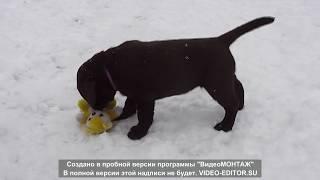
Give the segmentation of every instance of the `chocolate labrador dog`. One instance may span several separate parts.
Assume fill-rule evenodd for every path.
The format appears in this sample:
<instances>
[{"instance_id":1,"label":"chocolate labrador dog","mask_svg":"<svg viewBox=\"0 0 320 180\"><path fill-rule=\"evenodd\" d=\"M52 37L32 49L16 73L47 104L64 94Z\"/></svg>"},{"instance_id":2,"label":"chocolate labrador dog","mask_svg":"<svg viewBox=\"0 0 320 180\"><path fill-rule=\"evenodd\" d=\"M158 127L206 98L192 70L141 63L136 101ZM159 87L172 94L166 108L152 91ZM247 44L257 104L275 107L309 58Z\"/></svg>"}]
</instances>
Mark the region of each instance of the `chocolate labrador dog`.
<instances>
[{"instance_id":1,"label":"chocolate labrador dog","mask_svg":"<svg viewBox=\"0 0 320 180\"><path fill-rule=\"evenodd\" d=\"M116 90L127 97L122 113L117 119L125 119L137 113L139 123L130 129L128 136L131 139L139 139L145 136L153 121L155 100L175 95L183 94L199 86L207 90L211 97L217 101L225 110L225 116L221 122L217 124L214 128L219 131L221 130L226 132L232 130L238 110L241 110L244 106L244 92L242 84L237 78L235 74L235 61L229 49L229 47L237 38L246 33L261 26L272 23L275 19L272 17L262 17L249 22L234 29L218 37L195 39L185 39L143 42L135 40L125 42L118 46L96 54L79 68L77 75L77 87L82 97L95 109L102 109L109 101L113 100Z\"/></svg>"}]
</instances>

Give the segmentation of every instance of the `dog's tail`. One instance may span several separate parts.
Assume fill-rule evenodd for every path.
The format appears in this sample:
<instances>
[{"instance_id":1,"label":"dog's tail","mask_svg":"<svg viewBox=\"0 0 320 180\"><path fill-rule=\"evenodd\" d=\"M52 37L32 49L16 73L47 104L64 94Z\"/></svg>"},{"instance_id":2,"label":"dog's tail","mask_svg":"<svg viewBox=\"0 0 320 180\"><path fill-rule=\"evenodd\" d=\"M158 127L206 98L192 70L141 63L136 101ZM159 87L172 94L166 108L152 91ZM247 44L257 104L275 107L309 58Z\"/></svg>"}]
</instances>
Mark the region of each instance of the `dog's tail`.
<instances>
[{"instance_id":1,"label":"dog's tail","mask_svg":"<svg viewBox=\"0 0 320 180\"><path fill-rule=\"evenodd\" d=\"M229 46L238 38L242 35L246 33L262 26L265 25L269 24L273 22L275 18L273 17L262 17L251 21L236 28L218 37L218 38L228 46Z\"/></svg>"}]
</instances>

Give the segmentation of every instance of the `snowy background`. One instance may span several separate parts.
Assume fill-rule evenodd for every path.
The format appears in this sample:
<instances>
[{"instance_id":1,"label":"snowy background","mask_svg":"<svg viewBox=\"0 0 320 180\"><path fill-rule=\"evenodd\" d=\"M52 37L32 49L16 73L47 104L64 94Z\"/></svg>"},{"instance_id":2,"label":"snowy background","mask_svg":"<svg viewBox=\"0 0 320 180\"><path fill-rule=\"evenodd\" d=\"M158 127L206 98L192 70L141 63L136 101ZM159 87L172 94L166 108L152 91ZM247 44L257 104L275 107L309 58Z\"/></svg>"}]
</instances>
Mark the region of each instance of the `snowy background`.
<instances>
[{"instance_id":1,"label":"snowy background","mask_svg":"<svg viewBox=\"0 0 320 180\"><path fill-rule=\"evenodd\" d=\"M79 159L142 158L233 159L242 159L247 158L262 159L262 179L318 179L320 174L319 157L320 122L319 118L320 108L320 0L267 0L263 1L251 0L240 1L230 0L175 0L113 0L14 0L10 1L0 0L0 130L0 180L11 180L58 179L58 159ZM156 105L155 120L148 135L140 141L130 141L126 135L131 126L137 123L136 116L118 123L111 133L97 136L87 136L80 130L76 117L78 113L76 103L80 98L76 88L76 73L79 66L97 52L131 39L150 40L209 37L217 36L255 18L266 15L275 16L277 20L272 24L242 36L231 48L237 62L237 74L245 89L245 109L238 114L233 131L229 133L215 131L212 127L224 117L224 110L203 90L198 88L185 95L168 98L158 101ZM116 97L119 106L123 106L124 98L118 93Z\"/></svg>"}]
</instances>

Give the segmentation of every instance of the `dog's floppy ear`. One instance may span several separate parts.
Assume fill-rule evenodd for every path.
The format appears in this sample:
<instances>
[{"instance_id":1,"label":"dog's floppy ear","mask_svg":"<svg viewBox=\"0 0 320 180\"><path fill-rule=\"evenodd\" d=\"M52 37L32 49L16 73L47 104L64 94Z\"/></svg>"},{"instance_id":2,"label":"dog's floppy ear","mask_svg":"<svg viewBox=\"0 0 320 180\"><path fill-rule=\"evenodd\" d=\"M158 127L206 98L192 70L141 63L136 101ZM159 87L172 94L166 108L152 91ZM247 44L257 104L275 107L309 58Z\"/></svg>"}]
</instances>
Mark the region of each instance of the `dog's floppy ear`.
<instances>
[{"instance_id":1,"label":"dog's floppy ear","mask_svg":"<svg viewBox=\"0 0 320 180\"><path fill-rule=\"evenodd\" d=\"M86 83L85 81L86 87L85 91L86 97L86 99L91 106L95 105L97 101L96 86L96 81L87 81Z\"/></svg>"},{"instance_id":2,"label":"dog's floppy ear","mask_svg":"<svg viewBox=\"0 0 320 180\"><path fill-rule=\"evenodd\" d=\"M95 72L94 74L95 69L93 68L92 67L92 63L89 61L88 61L83 64L80 67L77 73L77 88L82 97L88 102L91 106L96 103L96 81Z\"/></svg>"}]
</instances>

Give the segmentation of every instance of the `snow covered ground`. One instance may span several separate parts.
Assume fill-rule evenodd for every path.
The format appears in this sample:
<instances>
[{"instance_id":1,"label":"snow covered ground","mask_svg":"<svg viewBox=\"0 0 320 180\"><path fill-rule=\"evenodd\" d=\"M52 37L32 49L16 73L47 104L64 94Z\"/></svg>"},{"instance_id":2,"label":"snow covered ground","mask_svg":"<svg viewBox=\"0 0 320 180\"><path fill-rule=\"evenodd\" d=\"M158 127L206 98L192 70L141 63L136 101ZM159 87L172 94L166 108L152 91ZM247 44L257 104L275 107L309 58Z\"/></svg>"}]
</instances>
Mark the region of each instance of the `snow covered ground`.
<instances>
[{"instance_id":1,"label":"snow covered ground","mask_svg":"<svg viewBox=\"0 0 320 180\"><path fill-rule=\"evenodd\" d=\"M249 0L244 1L224 0L173 0L95 0L15 0L9 1L1 0L0 5L0 150L0 180L11 180L58 179L58 159L83 159L149 158L226 159L239 159L250 158L262 160L262 179L319 179L320 171L319 141L320 135L320 70L320 0L267 0L263 1ZM75 104L80 97L76 88L76 72L78 67L95 53L130 39L148 40L208 37L216 36L257 17L266 15L277 17L275 23L250 33L240 38L231 48L237 62L237 74L245 89L245 109L239 113L233 131L229 133L217 132L212 127L224 117L224 110L203 90L198 88L185 95L168 98L158 101L156 105L155 121L148 135L140 141L130 141L126 135L130 127L138 122L136 117L118 123L111 133L88 137L81 131L76 120L78 110ZM118 94L116 98L120 106L124 105L124 97Z\"/></svg>"}]
</instances>

